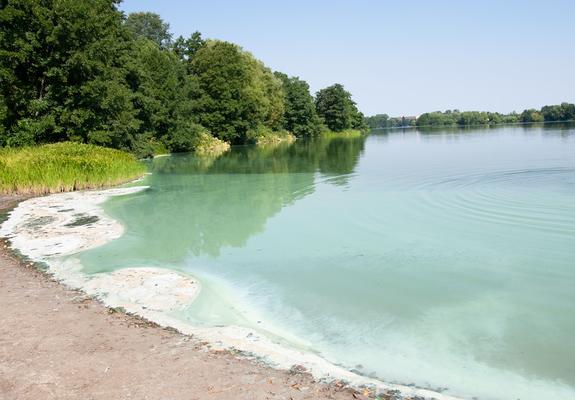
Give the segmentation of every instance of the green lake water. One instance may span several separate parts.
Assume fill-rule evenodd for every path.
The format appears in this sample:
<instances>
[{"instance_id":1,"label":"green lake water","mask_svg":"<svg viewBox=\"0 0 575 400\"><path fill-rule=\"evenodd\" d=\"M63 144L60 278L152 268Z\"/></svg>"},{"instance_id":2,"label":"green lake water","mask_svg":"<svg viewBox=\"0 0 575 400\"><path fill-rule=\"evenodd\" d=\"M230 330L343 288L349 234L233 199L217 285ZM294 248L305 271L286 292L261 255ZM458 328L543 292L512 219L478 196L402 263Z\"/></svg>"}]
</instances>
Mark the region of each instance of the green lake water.
<instances>
[{"instance_id":1,"label":"green lake water","mask_svg":"<svg viewBox=\"0 0 575 400\"><path fill-rule=\"evenodd\" d=\"M149 163L148 191L109 200L104 208L126 226L126 234L119 239L80 255L87 273L136 266L155 266L185 271L201 280L202 291L194 304L178 316L197 325L238 325L256 328L294 346L312 351L339 365L382 380L444 390L449 394L478 399L575 399L575 128L571 125L464 130L374 132L366 138L320 140L270 148L238 147L214 160L185 155L159 158Z\"/></svg>"}]
</instances>

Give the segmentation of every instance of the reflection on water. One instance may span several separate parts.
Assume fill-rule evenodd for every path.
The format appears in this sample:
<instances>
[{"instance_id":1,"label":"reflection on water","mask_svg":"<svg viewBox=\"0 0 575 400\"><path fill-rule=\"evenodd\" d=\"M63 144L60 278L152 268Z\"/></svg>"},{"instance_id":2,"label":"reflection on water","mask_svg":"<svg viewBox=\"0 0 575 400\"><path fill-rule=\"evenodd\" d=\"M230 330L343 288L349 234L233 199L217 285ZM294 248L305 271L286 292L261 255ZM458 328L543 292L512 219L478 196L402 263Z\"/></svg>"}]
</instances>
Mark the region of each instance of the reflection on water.
<instances>
[{"instance_id":1,"label":"reflection on water","mask_svg":"<svg viewBox=\"0 0 575 400\"><path fill-rule=\"evenodd\" d=\"M200 279L204 288L196 302L181 317L202 325L243 324L270 332L317 352L332 361L385 380L434 388L444 387L452 394L483 399L575 399L575 290L575 130L572 125L552 124L483 129L419 131L378 131L367 138L319 140L265 148L238 147L222 157L210 159L181 155L151 161L148 191L107 202L107 211L126 225L126 234L118 240L83 254L82 263L89 272L132 266L153 265L189 271Z\"/></svg>"},{"instance_id":2,"label":"reflection on water","mask_svg":"<svg viewBox=\"0 0 575 400\"><path fill-rule=\"evenodd\" d=\"M364 148L365 137L351 139L341 138L301 142L260 147L250 146L237 147L232 151L216 158L196 157L188 155L178 155L154 159L149 167L152 173L148 183L152 188L145 193L128 198L112 200L110 206L115 217L132 221L128 226L128 233L124 240L111 244L118 260L103 267L107 269L126 263L125 258L137 264L152 259L174 263L181 262L190 251L195 255L207 254L217 256L223 246L243 246L250 236L262 231L267 220L286 206L312 193L316 179L328 181L335 185L345 185L352 173ZM130 207L123 208L122 204L128 202ZM169 242L169 252L163 251Z\"/></svg>"}]
</instances>

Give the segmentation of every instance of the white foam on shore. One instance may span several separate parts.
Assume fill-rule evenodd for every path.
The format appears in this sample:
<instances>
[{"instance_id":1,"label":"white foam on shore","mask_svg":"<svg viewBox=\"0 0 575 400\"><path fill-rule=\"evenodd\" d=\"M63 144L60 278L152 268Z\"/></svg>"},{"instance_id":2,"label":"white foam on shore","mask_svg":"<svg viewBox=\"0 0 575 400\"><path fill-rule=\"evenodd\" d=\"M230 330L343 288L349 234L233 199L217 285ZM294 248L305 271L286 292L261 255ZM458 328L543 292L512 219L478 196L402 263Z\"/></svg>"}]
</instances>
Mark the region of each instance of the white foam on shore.
<instances>
[{"instance_id":1,"label":"white foam on shore","mask_svg":"<svg viewBox=\"0 0 575 400\"><path fill-rule=\"evenodd\" d=\"M99 246L120 237L124 230L120 223L106 215L101 206L109 197L130 194L145 190L145 186L95 191L64 193L30 199L22 202L14 209L0 228L0 235L8 237L16 250L33 261L44 263L55 278L65 284L97 297L110 307L122 307L127 311L141 316L162 326L174 328L183 333L209 343L212 349L234 349L255 355L276 368L289 369L296 365L303 366L317 378L330 381L345 380L353 386L367 386L379 392L396 391L406 397L419 397L428 399L453 400L458 398L428 390L387 383L358 375L335 365L315 354L298 350L276 342L252 329L234 326L216 327L196 327L174 316L173 312L183 309L191 303L201 290L199 282L194 278L172 270L142 266L89 275L83 273L79 260L71 255Z\"/></svg>"},{"instance_id":2,"label":"white foam on shore","mask_svg":"<svg viewBox=\"0 0 575 400\"><path fill-rule=\"evenodd\" d=\"M45 262L60 257L76 253L99 246L112 240L119 238L123 233L124 229L121 224L106 215L100 205L111 197L135 193L147 189L147 185L134 187L111 189L107 190L63 193L29 199L19 203L17 207L9 213L9 217L0 228L0 235L8 237L15 248L27 257L35 261ZM80 218L89 223L80 224Z\"/></svg>"}]
</instances>

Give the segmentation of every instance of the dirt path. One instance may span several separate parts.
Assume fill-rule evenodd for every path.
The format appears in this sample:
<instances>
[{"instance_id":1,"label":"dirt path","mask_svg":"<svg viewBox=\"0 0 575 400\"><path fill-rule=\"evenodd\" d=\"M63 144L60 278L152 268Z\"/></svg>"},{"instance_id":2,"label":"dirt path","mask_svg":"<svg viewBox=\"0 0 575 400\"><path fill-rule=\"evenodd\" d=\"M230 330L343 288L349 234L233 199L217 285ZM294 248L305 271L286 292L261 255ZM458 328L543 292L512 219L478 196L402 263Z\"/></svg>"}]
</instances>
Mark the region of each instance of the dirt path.
<instances>
[{"instance_id":1,"label":"dirt path","mask_svg":"<svg viewBox=\"0 0 575 400\"><path fill-rule=\"evenodd\" d=\"M246 359L241 359L228 352L209 351L191 338L147 323L137 318L120 313L113 313L98 302L85 297L82 293L65 288L31 266L23 263L1 242L0 247L0 400L93 399L159 399L166 400L187 399L359 399L366 398L342 387L317 383L307 374L278 371ZM0 210L10 206L13 199L0 198Z\"/></svg>"}]
</instances>

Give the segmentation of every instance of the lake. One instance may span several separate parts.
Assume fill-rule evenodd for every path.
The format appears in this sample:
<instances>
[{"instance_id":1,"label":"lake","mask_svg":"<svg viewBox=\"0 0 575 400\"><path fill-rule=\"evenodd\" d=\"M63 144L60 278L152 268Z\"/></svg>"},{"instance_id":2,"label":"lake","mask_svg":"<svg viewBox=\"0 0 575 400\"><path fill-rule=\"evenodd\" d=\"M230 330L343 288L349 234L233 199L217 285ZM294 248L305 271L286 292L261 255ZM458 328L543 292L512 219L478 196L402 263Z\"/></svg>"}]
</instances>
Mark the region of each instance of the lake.
<instances>
[{"instance_id":1,"label":"lake","mask_svg":"<svg viewBox=\"0 0 575 400\"><path fill-rule=\"evenodd\" d=\"M85 271L91 273L135 266L154 266L188 272L200 281L203 289L194 303L177 316L199 326L238 325L254 328L289 345L316 353L348 369L389 382L416 385L467 398L492 399L575 399L575 129L572 124L484 129L417 131L375 131L367 137L304 141L272 147L237 147L217 158L199 158L186 154L150 160L146 192L110 199L105 205L107 213L124 224L127 232L119 239L80 254Z\"/></svg>"}]
</instances>

